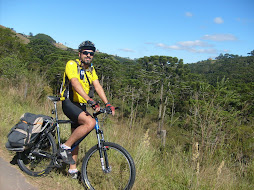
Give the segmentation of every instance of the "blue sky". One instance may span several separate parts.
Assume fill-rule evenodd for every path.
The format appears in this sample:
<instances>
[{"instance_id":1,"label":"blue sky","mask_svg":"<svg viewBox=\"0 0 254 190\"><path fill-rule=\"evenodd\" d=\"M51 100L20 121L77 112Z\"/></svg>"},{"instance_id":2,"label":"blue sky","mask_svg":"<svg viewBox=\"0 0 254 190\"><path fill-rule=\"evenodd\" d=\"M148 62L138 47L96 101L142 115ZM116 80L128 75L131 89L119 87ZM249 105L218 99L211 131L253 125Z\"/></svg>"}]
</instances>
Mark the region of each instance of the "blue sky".
<instances>
[{"instance_id":1,"label":"blue sky","mask_svg":"<svg viewBox=\"0 0 254 190\"><path fill-rule=\"evenodd\" d=\"M28 35L31 31L35 35L39 33L47 34L57 41L66 45L71 48L76 49L81 42L86 40L90 40L94 42L98 50L106 53L123 57L136 58L155 55L162 55L176 57L184 60L184 63L191 63L216 57L221 53L235 54L245 56L254 49L254 1L252 0L145 0L95 0L93 1L79 0L0 0L0 24L6 27L13 28L16 32Z\"/></svg>"}]
</instances>

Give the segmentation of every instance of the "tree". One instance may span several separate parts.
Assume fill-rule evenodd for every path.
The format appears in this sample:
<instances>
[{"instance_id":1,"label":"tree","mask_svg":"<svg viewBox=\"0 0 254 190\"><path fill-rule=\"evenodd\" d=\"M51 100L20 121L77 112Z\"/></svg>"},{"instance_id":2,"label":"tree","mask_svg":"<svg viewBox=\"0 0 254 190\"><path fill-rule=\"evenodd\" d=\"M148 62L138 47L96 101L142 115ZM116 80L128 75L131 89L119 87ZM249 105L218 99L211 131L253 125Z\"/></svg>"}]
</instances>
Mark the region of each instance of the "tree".
<instances>
[{"instance_id":1,"label":"tree","mask_svg":"<svg viewBox=\"0 0 254 190\"><path fill-rule=\"evenodd\" d=\"M253 49L250 53L246 53L251 55L249 56L254 56L254 50Z\"/></svg>"},{"instance_id":2,"label":"tree","mask_svg":"<svg viewBox=\"0 0 254 190\"><path fill-rule=\"evenodd\" d=\"M32 50L32 54L42 60L44 60L45 56L49 55L50 54L55 52L56 51L56 47L54 46L49 42L45 40L41 39L32 39L28 45L28 48Z\"/></svg>"},{"instance_id":3,"label":"tree","mask_svg":"<svg viewBox=\"0 0 254 190\"><path fill-rule=\"evenodd\" d=\"M45 40L52 44L57 42L51 37L45 34L42 34L40 33L38 34L32 37L34 38L31 39L36 39Z\"/></svg>"},{"instance_id":4,"label":"tree","mask_svg":"<svg viewBox=\"0 0 254 190\"><path fill-rule=\"evenodd\" d=\"M231 58L238 58L239 56L240 55L229 54L227 53L223 55L222 53L217 57L214 59L221 60Z\"/></svg>"},{"instance_id":5,"label":"tree","mask_svg":"<svg viewBox=\"0 0 254 190\"><path fill-rule=\"evenodd\" d=\"M12 79L16 79L23 75L26 75L27 69L26 70L26 65L22 60L21 61L17 55L15 57L15 55L11 57L5 57L2 59L0 59L0 76L4 76L6 78Z\"/></svg>"},{"instance_id":6,"label":"tree","mask_svg":"<svg viewBox=\"0 0 254 190\"><path fill-rule=\"evenodd\" d=\"M20 40L15 34L13 31L7 28L0 28L0 58L13 55L17 56L21 59L25 59L25 58L27 55L27 50L24 44L22 44Z\"/></svg>"}]
</instances>

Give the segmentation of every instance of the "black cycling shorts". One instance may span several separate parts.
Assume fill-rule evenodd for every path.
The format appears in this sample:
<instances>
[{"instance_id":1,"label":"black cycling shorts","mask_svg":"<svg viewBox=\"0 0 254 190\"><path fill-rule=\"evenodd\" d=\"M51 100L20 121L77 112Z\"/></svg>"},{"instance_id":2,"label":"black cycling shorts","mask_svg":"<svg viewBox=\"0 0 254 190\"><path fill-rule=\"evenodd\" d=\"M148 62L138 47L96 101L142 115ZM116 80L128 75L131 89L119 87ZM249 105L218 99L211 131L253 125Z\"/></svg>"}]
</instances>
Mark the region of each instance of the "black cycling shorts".
<instances>
[{"instance_id":1,"label":"black cycling shorts","mask_svg":"<svg viewBox=\"0 0 254 190\"><path fill-rule=\"evenodd\" d=\"M68 99L67 99L62 102L62 108L64 113L70 120L74 122L74 123L71 124L71 128L77 128L79 125L78 120L78 116L79 116L81 112L86 111L86 106L85 104L75 103L77 102L72 102Z\"/></svg>"}]
</instances>

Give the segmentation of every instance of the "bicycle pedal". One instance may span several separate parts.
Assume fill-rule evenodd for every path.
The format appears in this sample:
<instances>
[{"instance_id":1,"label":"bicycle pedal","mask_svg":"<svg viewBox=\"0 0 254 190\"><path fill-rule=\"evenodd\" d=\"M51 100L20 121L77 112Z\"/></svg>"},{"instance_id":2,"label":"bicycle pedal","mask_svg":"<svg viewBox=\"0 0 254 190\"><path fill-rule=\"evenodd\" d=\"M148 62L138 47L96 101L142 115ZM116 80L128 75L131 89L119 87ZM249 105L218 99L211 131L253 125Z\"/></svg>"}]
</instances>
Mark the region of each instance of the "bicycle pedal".
<instances>
[{"instance_id":1,"label":"bicycle pedal","mask_svg":"<svg viewBox=\"0 0 254 190\"><path fill-rule=\"evenodd\" d=\"M62 163L58 162L60 163L54 163L54 166L57 168L62 168Z\"/></svg>"},{"instance_id":2,"label":"bicycle pedal","mask_svg":"<svg viewBox=\"0 0 254 190\"><path fill-rule=\"evenodd\" d=\"M63 166L62 163L61 159L55 158L54 161L54 167L61 168Z\"/></svg>"}]
</instances>

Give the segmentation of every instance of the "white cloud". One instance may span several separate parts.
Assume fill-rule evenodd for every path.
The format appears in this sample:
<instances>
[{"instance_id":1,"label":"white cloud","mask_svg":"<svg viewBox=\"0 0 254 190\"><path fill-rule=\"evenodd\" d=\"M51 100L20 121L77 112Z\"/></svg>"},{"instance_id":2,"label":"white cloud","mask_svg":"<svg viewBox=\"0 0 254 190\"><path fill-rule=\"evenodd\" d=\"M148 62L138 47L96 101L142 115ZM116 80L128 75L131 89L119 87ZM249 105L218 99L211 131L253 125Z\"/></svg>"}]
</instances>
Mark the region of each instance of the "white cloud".
<instances>
[{"instance_id":1,"label":"white cloud","mask_svg":"<svg viewBox=\"0 0 254 190\"><path fill-rule=\"evenodd\" d=\"M126 48L122 48L124 49L119 49L120 51L129 52L136 52L134 50Z\"/></svg>"},{"instance_id":2,"label":"white cloud","mask_svg":"<svg viewBox=\"0 0 254 190\"><path fill-rule=\"evenodd\" d=\"M165 44L161 43L154 44L156 45L154 46L159 47L164 49L168 49L179 50L183 49L183 48L177 45L171 45L169 46Z\"/></svg>"},{"instance_id":3,"label":"white cloud","mask_svg":"<svg viewBox=\"0 0 254 190\"><path fill-rule=\"evenodd\" d=\"M230 52L231 51L227 49L223 49L225 50L221 50L226 53Z\"/></svg>"},{"instance_id":4,"label":"white cloud","mask_svg":"<svg viewBox=\"0 0 254 190\"><path fill-rule=\"evenodd\" d=\"M224 23L224 20L220 17L216 17L214 20L214 21L216 24L220 24Z\"/></svg>"},{"instance_id":5,"label":"white cloud","mask_svg":"<svg viewBox=\"0 0 254 190\"><path fill-rule=\"evenodd\" d=\"M184 49L180 46L176 45L172 45L167 47L170 49L176 50L180 50Z\"/></svg>"},{"instance_id":6,"label":"white cloud","mask_svg":"<svg viewBox=\"0 0 254 190\"><path fill-rule=\"evenodd\" d=\"M217 50L212 48L210 49L192 49L192 52L197 53L202 53L215 54L217 53Z\"/></svg>"},{"instance_id":7,"label":"white cloud","mask_svg":"<svg viewBox=\"0 0 254 190\"><path fill-rule=\"evenodd\" d=\"M186 12L185 15L188 17L192 17L194 15L190 12Z\"/></svg>"},{"instance_id":8,"label":"white cloud","mask_svg":"<svg viewBox=\"0 0 254 190\"><path fill-rule=\"evenodd\" d=\"M236 41L237 39L238 38L231 34L216 34L212 35L206 35L201 38L205 40L220 41Z\"/></svg>"},{"instance_id":9,"label":"white cloud","mask_svg":"<svg viewBox=\"0 0 254 190\"><path fill-rule=\"evenodd\" d=\"M176 44L172 45L167 45L162 43L158 43L154 45L157 47L158 47L169 50L184 50L189 52L198 53L207 53L212 54L217 53L217 50L212 48L203 48L199 49L199 47L212 47L213 45L207 43L200 40L196 40L194 41L187 41L177 42Z\"/></svg>"},{"instance_id":10,"label":"white cloud","mask_svg":"<svg viewBox=\"0 0 254 190\"><path fill-rule=\"evenodd\" d=\"M179 46L188 47L198 46L205 47L209 47L213 46L209 44L200 40L196 40L194 41L186 41L178 42L177 44L181 45Z\"/></svg>"},{"instance_id":11,"label":"white cloud","mask_svg":"<svg viewBox=\"0 0 254 190\"><path fill-rule=\"evenodd\" d=\"M156 43L156 46L164 48L168 48L168 46L166 46L166 45L162 43L158 43L157 45Z\"/></svg>"}]
</instances>

